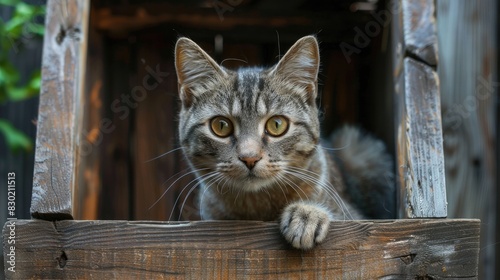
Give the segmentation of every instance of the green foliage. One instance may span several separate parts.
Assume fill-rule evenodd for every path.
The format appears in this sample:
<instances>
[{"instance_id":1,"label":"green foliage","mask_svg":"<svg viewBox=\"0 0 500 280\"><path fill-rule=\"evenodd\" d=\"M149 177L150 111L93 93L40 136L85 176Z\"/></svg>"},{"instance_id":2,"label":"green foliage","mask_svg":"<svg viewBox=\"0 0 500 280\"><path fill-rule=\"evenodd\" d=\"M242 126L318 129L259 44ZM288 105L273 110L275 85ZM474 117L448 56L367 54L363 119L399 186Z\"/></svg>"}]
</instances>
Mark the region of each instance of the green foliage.
<instances>
[{"instance_id":1,"label":"green foliage","mask_svg":"<svg viewBox=\"0 0 500 280\"><path fill-rule=\"evenodd\" d=\"M5 137L7 144L12 152L18 152L22 150L27 151L32 151L33 147L32 140L23 133L16 129L11 123L4 119L0 119L0 131Z\"/></svg>"},{"instance_id":2,"label":"green foliage","mask_svg":"<svg viewBox=\"0 0 500 280\"><path fill-rule=\"evenodd\" d=\"M9 60L9 55L18 54L24 43L37 36L43 36L44 32L44 25L40 20L45 13L45 5L40 6L27 4L19 0L0 0L0 6L4 5L13 7L14 11L11 19L7 21L0 20L0 103L23 101L38 95L40 90L41 76L40 70L35 71L31 76L28 82L21 84L19 72ZM13 126L6 119L0 119L0 134L3 135L10 150L14 152L22 151L31 151L33 146L31 139Z\"/></svg>"}]
</instances>

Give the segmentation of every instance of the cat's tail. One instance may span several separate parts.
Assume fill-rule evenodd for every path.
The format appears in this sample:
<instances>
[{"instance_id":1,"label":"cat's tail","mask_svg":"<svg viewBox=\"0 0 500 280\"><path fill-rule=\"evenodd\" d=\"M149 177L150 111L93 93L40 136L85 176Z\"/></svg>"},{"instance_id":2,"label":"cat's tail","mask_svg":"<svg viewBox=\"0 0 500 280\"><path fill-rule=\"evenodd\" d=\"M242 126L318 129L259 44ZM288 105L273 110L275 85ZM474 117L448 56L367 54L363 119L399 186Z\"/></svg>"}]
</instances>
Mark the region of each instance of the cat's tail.
<instances>
[{"instance_id":1,"label":"cat's tail","mask_svg":"<svg viewBox=\"0 0 500 280\"><path fill-rule=\"evenodd\" d=\"M334 149L333 157L341 170L346 184L346 190L355 204L356 204L366 217L371 218L379 218L384 219L395 218L396 214L396 199L393 161L383 142L365 133L354 127L346 126L335 132L331 137L331 143Z\"/></svg>"}]
</instances>

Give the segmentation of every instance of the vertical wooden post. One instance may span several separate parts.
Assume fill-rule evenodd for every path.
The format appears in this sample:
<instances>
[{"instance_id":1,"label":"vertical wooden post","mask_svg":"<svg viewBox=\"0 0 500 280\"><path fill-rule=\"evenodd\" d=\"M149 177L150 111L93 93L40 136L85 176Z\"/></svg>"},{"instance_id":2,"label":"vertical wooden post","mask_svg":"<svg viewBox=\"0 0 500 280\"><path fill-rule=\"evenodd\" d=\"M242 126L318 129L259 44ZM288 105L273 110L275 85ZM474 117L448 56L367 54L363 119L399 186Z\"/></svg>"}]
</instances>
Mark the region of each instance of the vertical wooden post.
<instances>
[{"instance_id":1,"label":"vertical wooden post","mask_svg":"<svg viewBox=\"0 0 500 280\"><path fill-rule=\"evenodd\" d=\"M434 68L438 62L437 47L437 40L434 13L434 0L403 0L394 2L399 4L393 19L394 48L396 55L394 62L395 94L396 114L395 120L396 130L398 180L400 192L400 218L443 218L447 216L446 188L444 170L444 159L439 90L439 80Z\"/></svg>"},{"instance_id":2,"label":"vertical wooden post","mask_svg":"<svg viewBox=\"0 0 500 280\"><path fill-rule=\"evenodd\" d=\"M89 1L67 0L63 1L49 0L47 5L46 28L44 43L42 66L42 76L36 145L33 189L31 211L32 217L50 220L67 219L72 217L72 196L78 162L79 137L82 120L84 73L87 37L89 6Z\"/></svg>"}]
</instances>

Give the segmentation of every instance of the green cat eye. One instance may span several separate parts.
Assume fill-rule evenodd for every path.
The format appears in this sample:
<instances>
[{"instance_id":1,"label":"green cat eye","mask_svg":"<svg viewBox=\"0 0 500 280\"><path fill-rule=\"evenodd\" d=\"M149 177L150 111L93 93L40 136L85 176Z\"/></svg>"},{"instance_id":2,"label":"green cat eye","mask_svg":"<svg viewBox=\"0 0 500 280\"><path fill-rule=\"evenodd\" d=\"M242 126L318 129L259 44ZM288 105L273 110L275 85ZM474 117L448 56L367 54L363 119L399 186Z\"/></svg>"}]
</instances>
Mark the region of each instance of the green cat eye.
<instances>
[{"instance_id":1,"label":"green cat eye","mask_svg":"<svg viewBox=\"0 0 500 280\"><path fill-rule=\"evenodd\" d=\"M288 119L283 116L274 116L267 120L265 127L267 135L268 134L272 136L277 137L281 136L287 132L289 124L288 123Z\"/></svg>"},{"instance_id":2,"label":"green cat eye","mask_svg":"<svg viewBox=\"0 0 500 280\"><path fill-rule=\"evenodd\" d=\"M232 123L228 118L220 116L217 116L211 120L211 129L213 133L219 137L227 137L233 133L233 125Z\"/></svg>"}]
</instances>

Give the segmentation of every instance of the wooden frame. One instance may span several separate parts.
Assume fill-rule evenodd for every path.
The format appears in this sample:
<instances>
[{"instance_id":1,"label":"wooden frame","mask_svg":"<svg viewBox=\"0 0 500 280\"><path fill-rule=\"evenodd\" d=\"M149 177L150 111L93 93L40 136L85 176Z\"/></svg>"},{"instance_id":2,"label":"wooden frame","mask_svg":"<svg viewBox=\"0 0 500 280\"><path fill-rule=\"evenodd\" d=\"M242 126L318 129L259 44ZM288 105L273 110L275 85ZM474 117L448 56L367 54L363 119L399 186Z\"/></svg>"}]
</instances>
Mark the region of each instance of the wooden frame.
<instances>
[{"instance_id":1,"label":"wooden frame","mask_svg":"<svg viewBox=\"0 0 500 280\"><path fill-rule=\"evenodd\" d=\"M338 221L332 223L327 241L311 251L300 251L289 248L280 235L277 224L252 221L210 221L183 223L128 221L73 221L72 195L78 193L74 188L79 163L80 141L77 133L82 125L84 71L88 31L89 1L66 0L63 12L59 1L49 0L46 21L47 30L44 43L43 76L38 125L33 193L31 211L34 220L18 220L15 224L15 273L6 269L6 277L14 279L37 278L218 278L231 279L244 277L262 280L271 276L281 278L318 278L351 279L400 278L432 279L437 278L477 278L479 247L479 220L421 219L446 217L446 204L438 80L434 67L438 64L432 0L407 0L395 1L399 8L392 18L395 52L395 96L398 109L395 121L397 134L398 181L401 191L401 217L413 219L382 221ZM13 229L7 224L4 228L5 268L11 267L8 255L13 250L7 241ZM70 22L60 22L57 15L67 11Z\"/></svg>"},{"instance_id":2,"label":"wooden frame","mask_svg":"<svg viewBox=\"0 0 500 280\"><path fill-rule=\"evenodd\" d=\"M474 220L414 220L333 222L327 241L310 251L295 250L287 245L280 236L277 224L252 221L223 221L180 223L130 221L61 221L53 222L36 220L18 222L16 256L21 260L15 274L10 274L13 278L60 279L157 279L162 278L185 279L240 279L246 277L253 279L331 279L377 279L385 277L395 279L476 278L477 264L473 261L478 252L479 223Z\"/></svg>"}]
</instances>

